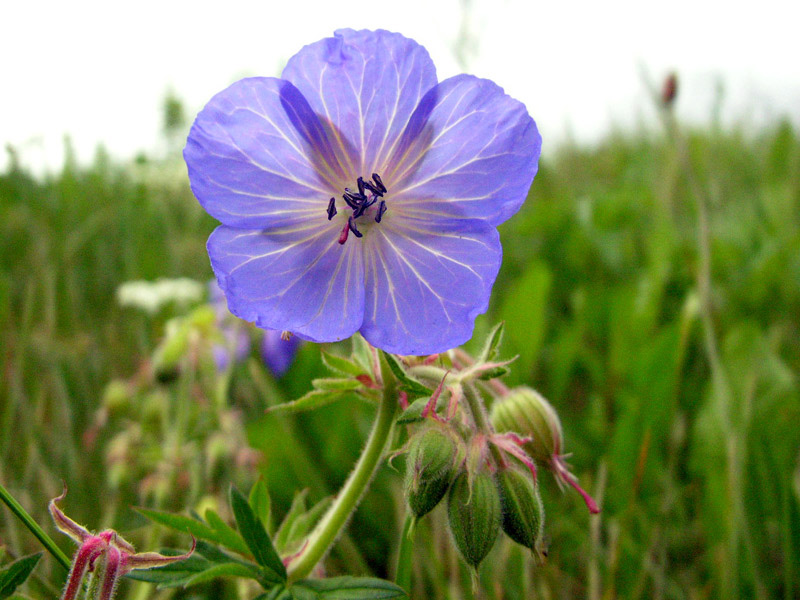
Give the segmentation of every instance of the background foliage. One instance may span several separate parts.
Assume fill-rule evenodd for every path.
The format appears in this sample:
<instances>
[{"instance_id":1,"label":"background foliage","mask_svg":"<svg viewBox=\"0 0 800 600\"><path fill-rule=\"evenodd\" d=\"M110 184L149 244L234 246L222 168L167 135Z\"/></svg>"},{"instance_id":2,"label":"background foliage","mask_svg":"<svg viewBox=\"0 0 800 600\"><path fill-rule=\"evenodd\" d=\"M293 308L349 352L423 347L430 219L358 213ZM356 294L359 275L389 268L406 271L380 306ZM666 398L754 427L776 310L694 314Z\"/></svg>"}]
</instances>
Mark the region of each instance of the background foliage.
<instances>
[{"instance_id":1,"label":"background foliage","mask_svg":"<svg viewBox=\"0 0 800 600\"><path fill-rule=\"evenodd\" d=\"M800 593L800 139L785 121L754 135L738 130L691 131L683 148L659 133L615 134L594 147L548 148L524 210L500 229L506 254L489 313L478 320L476 340L500 319L507 321L504 355L519 355L508 384L528 383L544 394L560 412L575 472L602 503L603 513L590 519L578 496L560 493L548 474L543 475L550 553L541 566L506 540L496 546L481 572L488 598L796 598ZM67 513L94 530L113 525L144 549L187 546L188 540L150 526L131 506L179 511L212 507L230 521L225 495L231 482L247 490L260 474L266 479L278 517L288 510L296 490L305 487L309 507L334 491L351 468L370 423L371 408L363 403L338 403L298 417L264 414L265 407L303 395L323 372L318 346L305 345L288 375L274 381L255 355L221 376L191 355L168 377L154 369L151 358L176 307L151 317L116 303L115 290L125 280L188 276L204 282L212 277L203 244L215 224L192 198L179 157L116 165L101 150L89 168L68 159L62 171L37 181L15 163L0 180L0 479L50 533L46 504L68 481ZM399 475L385 467L328 563L330 571L389 576L403 514ZM418 526L414 597L471 598L469 577L450 548L442 507ZM4 509L0 511L0 565L40 550L35 541ZM24 589L32 598L56 596L65 573L47 556ZM182 591L164 590L163 597L232 598L249 590L218 580ZM150 598L153 587L130 581L119 597Z\"/></svg>"}]
</instances>

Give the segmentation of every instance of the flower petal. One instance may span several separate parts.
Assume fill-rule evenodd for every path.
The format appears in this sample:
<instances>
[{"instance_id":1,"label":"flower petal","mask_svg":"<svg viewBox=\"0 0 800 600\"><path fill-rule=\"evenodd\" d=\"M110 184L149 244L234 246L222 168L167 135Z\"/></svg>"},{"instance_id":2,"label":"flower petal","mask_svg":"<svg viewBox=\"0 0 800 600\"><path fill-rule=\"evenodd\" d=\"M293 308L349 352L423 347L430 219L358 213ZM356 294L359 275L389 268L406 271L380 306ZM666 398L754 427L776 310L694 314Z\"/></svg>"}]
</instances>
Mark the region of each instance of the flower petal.
<instances>
[{"instance_id":1,"label":"flower petal","mask_svg":"<svg viewBox=\"0 0 800 600\"><path fill-rule=\"evenodd\" d=\"M402 203L404 211L420 218L442 215L484 219L494 225L502 223L517 211L525 199L537 169L541 146L541 138L535 124L522 103L509 97L493 82L467 75L459 75L442 82L425 95L411 119L391 163L393 168L382 175L394 205Z\"/></svg>"},{"instance_id":2,"label":"flower petal","mask_svg":"<svg viewBox=\"0 0 800 600\"><path fill-rule=\"evenodd\" d=\"M207 212L227 226L249 228L262 228L299 222L315 216L323 216L330 197L341 193L344 185L343 173L320 122L302 95L291 83L273 78L249 78L235 83L215 96L198 115L191 129L184 152L193 192Z\"/></svg>"},{"instance_id":3,"label":"flower petal","mask_svg":"<svg viewBox=\"0 0 800 600\"><path fill-rule=\"evenodd\" d=\"M497 230L481 220L460 220L456 229L443 220L432 222L392 217L386 218L369 232L369 244L365 246L366 280L365 315L360 332L371 344L388 352L409 355L421 355L442 352L462 344L471 337L476 316L486 311L492 286L500 266L502 251Z\"/></svg>"},{"instance_id":4,"label":"flower petal","mask_svg":"<svg viewBox=\"0 0 800 600\"><path fill-rule=\"evenodd\" d=\"M291 331L303 338L318 342L338 341L352 335L362 324L364 300L364 271L360 246L354 243L338 245L338 219L323 226L311 225L276 228L262 231L231 228L223 225L212 233L207 246L213 268L220 286L226 294L230 311L240 318L254 322L261 328Z\"/></svg>"},{"instance_id":5,"label":"flower petal","mask_svg":"<svg viewBox=\"0 0 800 600\"><path fill-rule=\"evenodd\" d=\"M338 146L337 151L348 158L350 177L369 176L373 172L383 173L397 141L423 95L437 83L435 68L426 50L414 41L399 34L382 31L357 31L346 29L335 32L334 36L304 47L289 61L281 76L291 82L301 91L320 118L329 125Z\"/></svg>"}]
</instances>

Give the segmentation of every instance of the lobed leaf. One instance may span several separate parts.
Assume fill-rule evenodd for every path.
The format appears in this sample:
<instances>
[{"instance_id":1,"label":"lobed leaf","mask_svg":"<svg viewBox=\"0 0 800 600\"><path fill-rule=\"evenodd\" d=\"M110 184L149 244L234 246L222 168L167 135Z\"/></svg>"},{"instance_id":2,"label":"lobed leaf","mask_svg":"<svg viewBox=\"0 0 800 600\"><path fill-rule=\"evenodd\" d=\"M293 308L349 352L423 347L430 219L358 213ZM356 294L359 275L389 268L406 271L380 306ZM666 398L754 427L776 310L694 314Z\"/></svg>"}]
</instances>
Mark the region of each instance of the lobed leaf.
<instances>
[{"instance_id":1,"label":"lobed leaf","mask_svg":"<svg viewBox=\"0 0 800 600\"><path fill-rule=\"evenodd\" d=\"M187 579L183 584L185 586L195 585L207 582L217 578L226 577L255 578L252 570L246 566L239 563L229 562L230 563L217 564L209 567L209 568L195 574Z\"/></svg>"},{"instance_id":2,"label":"lobed leaf","mask_svg":"<svg viewBox=\"0 0 800 600\"><path fill-rule=\"evenodd\" d=\"M245 547L244 541L240 535L229 525L221 518L217 512L210 508L206 510L204 517L212 528L220 541L219 543L223 546L244 554L248 553Z\"/></svg>"},{"instance_id":3,"label":"lobed leaf","mask_svg":"<svg viewBox=\"0 0 800 600\"><path fill-rule=\"evenodd\" d=\"M494 326L487 337L483 347L476 360L476 363L483 363L492 361L497 357L504 332L504 322L502 321Z\"/></svg>"},{"instance_id":4,"label":"lobed leaf","mask_svg":"<svg viewBox=\"0 0 800 600\"><path fill-rule=\"evenodd\" d=\"M185 560L160 567L151 569L133 571L126 576L132 579L157 584L159 588L174 587L182 587L198 584L221 576L231 576L255 579L264 585L276 582L274 577L270 580L265 578L261 568L256 565L229 555L215 547L205 542L199 541L194 554ZM177 553L177 551L167 550L163 552L168 555Z\"/></svg>"},{"instance_id":5,"label":"lobed leaf","mask_svg":"<svg viewBox=\"0 0 800 600\"><path fill-rule=\"evenodd\" d=\"M397 357L387 352L382 352L392 372L406 391L415 395L432 395L433 389L428 387L419 381L408 375Z\"/></svg>"},{"instance_id":6,"label":"lobed leaf","mask_svg":"<svg viewBox=\"0 0 800 600\"><path fill-rule=\"evenodd\" d=\"M329 496L322 499L310 509L296 517L291 524L286 540L286 546L290 547L297 542L305 537L313 527L322 517L333 501L333 497Z\"/></svg>"},{"instance_id":7,"label":"lobed leaf","mask_svg":"<svg viewBox=\"0 0 800 600\"><path fill-rule=\"evenodd\" d=\"M159 588L185 586L186 582L196 575L215 566L211 561L195 552L193 555L184 560L159 567L151 569L133 571L127 574L126 577L134 580L157 584Z\"/></svg>"},{"instance_id":8,"label":"lobed leaf","mask_svg":"<svg viewBox=\"0 0 800 600\"><path fill-rule=\"evenodd\" d=\"M314 389L298 399L293 401L269 407L267 412L278 413L291 414L323 407L333 402L350 396L351 395L339 390L335 391Z\"/></svg>"},{"instance_id":9,"label":"lobed leaf","mask_svg":"<svg viewBox=\"0 0 800 600\"><path fill-rule=\"evenodd\" d=\"M359 381L352 378L319 378L312 380L313 387L318 390L331 391L346 391L355 390L360 388L364 385Z\"/></svg>"},{"instance_id":10,"label":"lobed leaf","mask_svg":"<svg viewBox=\"0 0 800 600\"><path fill-rule=\"evenodd\" d=\"M248 499L249 503L255 514L261 521L264 525L268 534L272 535L274 531L272 520L272 515L271 498L265 480L260 477L252 487Z\"/></svg>"},{"instance_id":11,"label":"lobed leaf","mask_svg":"<svg viewBox=\"0 0 800 600\"><path fill-rule=\"evenodd\" d=\"M487 369L479 373L478 379L487 381L496 378L503 377L509 373L510 373L510 369L503 365L499 365Z\"/></svg>"},{"instance_id":12,"label":"lobed leaf","mask_svg":"<svg viewBox=\"0 0 800 600\"><path fill-rule=\"evenodd\" d=\"M249 550L243 539L231 528L226 524L212 511L206 511L206 518L209 519L209 513L213 513L214 525L204 523L199 520L183 515L153 509L137 508L136 510L150 520L175 530L190 534L199 539L206 540L222 545L242 554L248 554ZM222 529L218 529L215 525L220 526L221 523Z\"/></svg>"},{"instance_id":13,"label":"lobed leaf","mask_svg":"<svg viewBox=\"0 0 800 600\"><path fill-rule=\"evenodd\" d=\"M396 422L400 425L405 424L409 424L419 422L423 420L422 414L430 398L424 397L415 400L399 415ZM441 414L445 409L447 405L444 395L441 394L436 404L436 409L437 414Z\"/></svg>"},{"instance_id":14,"label":"lobed leaf","mask_svg":"<svg viewBox=\"0 0 800 600\"><path fill-rule=\"evenodd\" d=\"M246 498L232 485L230 491L230 502L239 531L247 545L250 549L257 563L268 571L272 571L281 581L286 581L287 575L285 567L274 547L262 523L256 516Z\"/></svg>"},{"instance_id":15,"label":"lobed leaf","mask_svg":"<svg viewBox=\"0 0 800 600\"><path fill-rule=\"evenodd\" d=\"M305 489L296 492L289 510L280 525L275 535L275 546L284 551L289 542L292 527L295 521L301 516L306 513L306 499L309 489Z\"/></svg>"},{"instance_id":16,"label":"lobed leaf","mask_svg":"<svg viewBox=\"0 0 800 600\"><path fill-rule=\"evenodd\" d=\"M351 360L332 354L322 351L322 363L330 370L344 375L355 376L366 374L367 371Z\"/></svg>"},{"instance_id":17,"label":"lobed leaf","mask_svg":"<svg viewBox=\"0 0 800 600\"><path fill-rule=\"evenodd\" d=\"M23 557L3 567L0 571L0 600L10 597L15 591L17 587L26 581L41 558L42 553L40 552L35 554Z\"/></svg>"}]
</instances>

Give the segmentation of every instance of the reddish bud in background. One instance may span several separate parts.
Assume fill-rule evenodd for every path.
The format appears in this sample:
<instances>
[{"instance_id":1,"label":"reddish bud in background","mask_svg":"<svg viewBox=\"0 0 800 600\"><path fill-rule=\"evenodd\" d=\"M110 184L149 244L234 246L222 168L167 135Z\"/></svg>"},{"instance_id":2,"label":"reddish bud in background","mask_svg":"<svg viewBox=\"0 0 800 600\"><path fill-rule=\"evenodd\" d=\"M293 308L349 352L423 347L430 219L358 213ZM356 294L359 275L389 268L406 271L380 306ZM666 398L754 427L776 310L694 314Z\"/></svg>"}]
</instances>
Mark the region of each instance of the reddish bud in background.
<instances>
[{"instance_id":1,"label":"reddish bud in background","mask_svg":"<svg viewBox=\"0 0 800 600\"><path fill-rule=\"evenodd\" d=\"M671 107L674 102L677 95L678 87L677 73L672 72L667 75L664 81L662 88L661 99L663 106L667 108Z\"/></svg>"}]
</instances>

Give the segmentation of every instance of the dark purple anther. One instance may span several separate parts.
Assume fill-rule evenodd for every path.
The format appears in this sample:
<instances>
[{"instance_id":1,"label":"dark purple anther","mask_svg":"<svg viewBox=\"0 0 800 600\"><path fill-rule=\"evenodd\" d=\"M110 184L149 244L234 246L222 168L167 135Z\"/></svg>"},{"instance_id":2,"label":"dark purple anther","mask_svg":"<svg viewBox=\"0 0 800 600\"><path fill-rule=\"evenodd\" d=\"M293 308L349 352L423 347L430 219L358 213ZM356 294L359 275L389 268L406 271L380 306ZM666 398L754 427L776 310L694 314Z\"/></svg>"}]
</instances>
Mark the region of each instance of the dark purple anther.
<instances>
[{"instance_id":1,"label":"dark purple anther","mask_svg":"<svg viewBox=\"0 0 800 600\"><path fill-rule=\"evenodd\" d=\"M365 181L364 183L363 177L358 177L357 182L359 193L364 196L365 185Z\"/></svg>"},{"instance_id":2,"label":"dark purple anther","mask_svg":"<svg viewBox=\"0 0 800 600\"><path fill-rule=\"evenodd\" d=\"M329 204L327 210L328 219L329 221L337 214L337 210L335 206L335 198L332 197L329 202Z\"/></svg>"},{"instance_id":3,"label":"dark purple anther","mask_svg":"<svg viewBox=\"0 0 800 600\"><path fill-rule=\"evenodd\" d=\"M387 208L386 204L384 200L381 200L378 209L378 211L375 218L375 222L380 223L383 215L385 212Z\"/></svg>"},{"instance_id":4,"label":"dark purple anther","mask_svg":"<svg viewBox=\"0 0 800 600\"><path fill-rule=\"evenodd\" d=\"M383 196L383 192L378 186L374 184L370 181L363 181L363 187L370 191L373 195L379 197Z\"/></svg>"},{"instance_id":5,"label":"dark purple anther","mask_svg":"<svg viewBox=\"0 0 800 600\"><path fill-rule=\"evenodd\" d=\"M352 215L348 220L348 225L350 230L356 237L360 238L364 235L362 233L357 230L355 223L354 218Z\"/></svg>"},{"instance_id":6,"label":"dark purple anther","mask_svg":"<svg viewBox=\"0 0 800 600\"><path fill-rule=\"evenodd\" d=\"M352 210L356 210L360 206L361 200L360 198L356 196L351 192L347 188L343 194L343 198L347 204Z\"/></svg>"},{"instance_id":7,"label":"dark purple anther","mask_svg":"<svg viewBox=\"0 0 800 600\"><path fill-rule=\"evenodd\" d=\"M381 177L377 173L373 173L372 178L379 190L381 196L387 192L387 189L383 183Z\"/></svg>"}]
</instances>

